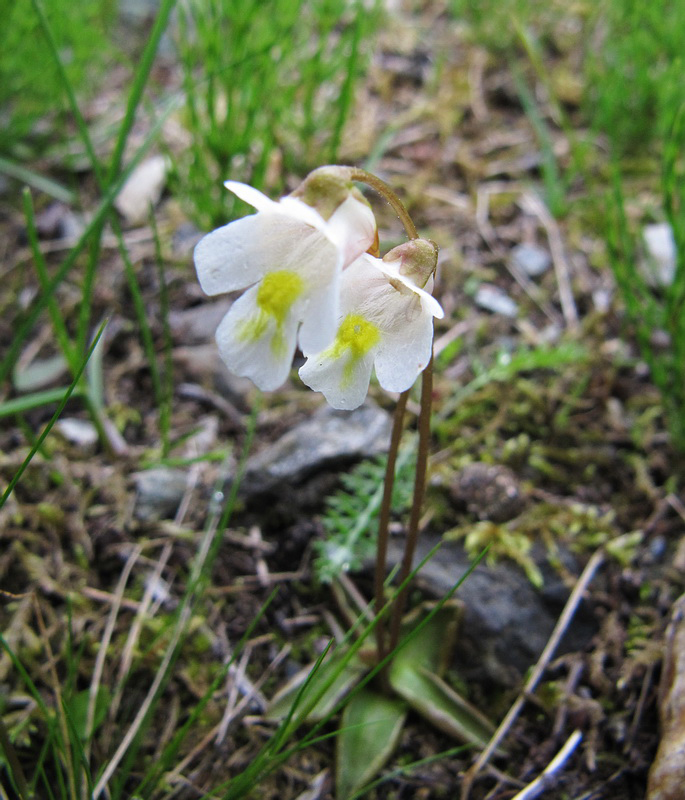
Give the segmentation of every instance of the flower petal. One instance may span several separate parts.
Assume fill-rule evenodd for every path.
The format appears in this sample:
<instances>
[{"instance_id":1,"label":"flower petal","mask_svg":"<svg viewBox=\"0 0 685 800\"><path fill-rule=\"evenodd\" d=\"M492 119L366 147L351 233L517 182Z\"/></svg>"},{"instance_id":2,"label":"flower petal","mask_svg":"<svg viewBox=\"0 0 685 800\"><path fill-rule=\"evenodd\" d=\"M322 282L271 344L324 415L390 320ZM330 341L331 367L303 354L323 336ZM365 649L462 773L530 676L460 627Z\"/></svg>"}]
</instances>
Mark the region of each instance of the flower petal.
<instances>
[{"instance_id":1,"label":"flower petal","mask_svg":"<svg viewBox=\"0 0 685 800\"><path fill-rule=\"evenodd\" d=\"M386 331L376 352L374 361L376 376L381 387L390 392L403 392L412 386L418 376L425 368L430 360L433 338L433 317L427 313L418 299L402 298L406 302L402 313L398 314L397 326L392 330Z\"/></svg>"},{"instance_id":2,"label":"flower petal","mask_svg":"<svg viewBox=\"0 0 685 800\"><path fill-rule=\"evenodd\" d=\"M368 204L357 199L353 195L349 195L345 201L338 207L327 222L327 236L339 249L342 254L342 260L341 267L345 268L365 252L374 244L376 235L376 221L372 210Z\"/></svg>"},{"instance_id":3,"label":"flower petal","mask_svg":"<svg viewBox=\"0 0 685 800\"><path fill-rule=\"evenodd\" d=\"M439 319L444 318L444 311L438 301L433 297L431 293L415 285L410 279L400 273L398 268L401 262L385 262L378 259L374 259L376 268L392 279L399 282L416 294L421 297L422 304L428 313ZM429 280L428 287L432 289L432 279Z\"/></svg>"},{"instance_id":4,"label":"flower petal","mask_svg":"<svg viewBox=\"0 0 685 800\"><path fill-rule=\"evenodd\" d=\"M298 303L293 304L289 312L279 320L273 315L267 314L258 304L259 287L255 286L250 289L235 302L216 330L216 339L220 354L227 367L237 375L248 377L261 389L267 391L274 390L283 384L288 377L295 349L299 311Z\"/></svg>"},{"instance_id":5,"label":"flower petal","mask_svg":"<svg viewBox=\"0 0 685 800\"><path fill-rule=\"evenodd\" d=\"M311 293L308 299L298 337L300 349L305 353L318 353L330 345L335 336L339 319L340 293L340 278L338 273L334 273L331 277L330 281L319 290Z\"/></svg>"},{"instance_id":6,"label":"flower petal","mask_svg":"<svg viewBox=\"0 0 685 800\"><path fill-rule=\"evenodd\" d=\"M242 200L252 206L258 211L269 212L278 209L279 203L272 200L260 191L249 185L240 182L228 180L224 182L224 186L230 191Z\"/></svg>"},{"instance_id":7,"label":"flower petal","mask_svg":"<svg viewBox=\"0 0 685 800\"><path fill-rule=\"evenodd\" d=\"M204 292L211 295L242 289L260 280L268 270L276 265L288 263L294 243L310 232L310 228L297 221L281 215L259 213L235 221L217 229L202 238L195 248L194 257L199 282Z\"/></svg>"},{"instance_id":8,"label":"flower petal","mask_svg":"<svg viewBox=\"0 0 685 800\"><path fill-rule=\"evenodd\" d=\"M224 186L245 202L251 205L259 211L266 213L280 214L301 222L325 233L326 222L316 210L297 198L286 196L277 201L273 201L261 192L253 187L236 181L225 181Z\"/></svg>"},{"instance_id":9,"label":"flower petal","mask_svg":"<svg viewBox=\"0 0 685 800\"><path fill-rule=\"evenodd\" d=\"M332 347L326 351L309 357L299 371L300 379L312 389L323 393L328 403L334 408L341 410L353 410L363 403L367 393L373 364L373 352L369 352L365 355L350 361L343 357L337 357L332 351Z\"/></svg>"}]
</instances>

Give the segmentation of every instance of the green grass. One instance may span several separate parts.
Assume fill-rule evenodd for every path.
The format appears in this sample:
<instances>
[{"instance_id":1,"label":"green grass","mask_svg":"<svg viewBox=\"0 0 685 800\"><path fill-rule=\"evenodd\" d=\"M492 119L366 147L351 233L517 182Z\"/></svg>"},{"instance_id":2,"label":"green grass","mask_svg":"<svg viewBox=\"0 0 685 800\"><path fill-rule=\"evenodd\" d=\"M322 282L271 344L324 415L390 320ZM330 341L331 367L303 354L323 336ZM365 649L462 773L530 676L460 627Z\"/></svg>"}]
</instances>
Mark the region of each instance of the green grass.
<instances>
[{"instance_id":1,"label":"green grass","mask_svg":"<svg viewBox=\"0 0 685 800\"><path fill-rule=\"evenodd\" d=\"M676 263L672 282L667 285L655 285L647 279L646 270L639 267L645 257L640 242L640 230L628 220L624 193L626 182L618 167L615 173L613 194L607 198L610 211L608 230L608 249L611 265L622 295L630 325L636 338L643 358L649 366L652 379L661 392L673 443L680 451L685 451L685 197L683 178L683 157L685 153L685 104L666 139L662 161L662 190L664 201L664 214L674 233L676 248Z\"/></svg>"},{"instance_id":2,"label":"green grass","mask_svg":"<svg viewBox=\"0 0 685 800\"><path fill-rule=\"evenodd\" d=\"M617 155L644 153L659 145L668 133L683 98L683 54L682 43L685 37L685 6L677 0L660 0L647 4L639 0L607 0L597 6L593 29L588 38L587 58L585 67L586 109L595 129L607 137Z\"/></svg>"},{"instance_id":3,"label":"green grass","mask_svg":"<svg viewBox=\"0 0 685 800\"><path fill-rule=\"evenodd\" d=\"M185 109L182 117L189 134L189 148L174 158L177 185L193 218L206 230L231 219L241 207L223 187L224 179L239 180L278 194L289 174L303 174L316 166L337 161L342 131L351 113L356 81L364 71L372 38L380 21L380 3L339 0L265 0L191 0L180 9L178 45L184 76Z\"/></svg>"},{"instance_id":4,"label":"green grass","mask_svg":"<svg viewBox=\"0 0 685 800\"><path fill-rule=\"evenodd\" d=\"M42 40L41 24L31 3L24 0L0 0L0 12L3 23L0 27L0 106L3 110L2 123L3 134L0 140L0 153L19 159L53 144L55 133L65 134L67 104L61 100L62 80L47 48L36 44ZM69 3L62 0L44 0L43 9L53 32L61 60L72 84L82 87L91 95L96 91L105 69L120 57L113 38L108 35L116 13L115 5L109 0L86 0L76 3Z\"/></svg>"}]
</instances>

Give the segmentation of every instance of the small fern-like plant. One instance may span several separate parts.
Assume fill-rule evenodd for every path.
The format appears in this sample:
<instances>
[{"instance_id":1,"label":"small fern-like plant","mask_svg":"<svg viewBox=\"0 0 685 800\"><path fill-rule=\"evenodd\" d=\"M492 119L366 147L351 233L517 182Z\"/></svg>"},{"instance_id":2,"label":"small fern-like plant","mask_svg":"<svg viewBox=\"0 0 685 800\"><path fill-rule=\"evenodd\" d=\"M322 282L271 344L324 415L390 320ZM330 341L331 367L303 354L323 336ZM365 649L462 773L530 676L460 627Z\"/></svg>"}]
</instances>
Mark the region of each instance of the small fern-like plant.
<instances>
[{"instance_id":1,"label":"small fern-like plant","mask_svg":"<svg viewBox=\"0 0 685 800\"><path fill-rule=\"evenodd\" d=\"M383 456L362 462L341 477L342 487L327 498L322 523L327 535L325 539L316 543L315 571L320 582L329 583L341 571L356 570L375 554L377 529L375 523L381 506L387 462L387 457ZM415 466L415 445L410 442L400 451L397 462L391 504L392 514L400 515L411 507Z\"/></svg>"}]
</instances>

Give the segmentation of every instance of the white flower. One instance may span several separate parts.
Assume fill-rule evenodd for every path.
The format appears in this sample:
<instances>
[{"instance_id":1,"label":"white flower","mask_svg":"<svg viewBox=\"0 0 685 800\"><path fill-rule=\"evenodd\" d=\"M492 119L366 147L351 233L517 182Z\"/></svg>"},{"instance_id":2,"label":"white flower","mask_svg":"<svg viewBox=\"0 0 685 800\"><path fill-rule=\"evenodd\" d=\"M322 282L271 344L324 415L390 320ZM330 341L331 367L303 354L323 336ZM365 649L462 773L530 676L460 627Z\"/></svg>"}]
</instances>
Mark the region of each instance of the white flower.
<instances>
[{"instance_id":1,"label":"white flower","mask_svg":"<svg viewBox=\"0 0 685 800\"><path fill-rule=\"evenodd\" d=\"M220 324L216 334L220 355L230 370L239 375L249 377L262 390L274 390L286 380L297 343L304 350L315 352L328 346L334 338L339 310L341 274L344 268L377 242L376 224L372 211L357 189L333 167L314 171L293 194L274 202L253 187L229 180L225 187L258 210L256 214L237 220L210 233L197 244L194 255L199 282L203 290L210 295L247 289L235 302Z\"/></svg>"},{"instance_id":2,"label":"white flower","mask_svg":"<svg viewBox=\"0 0 685 800\"><path fill-rule=\"evenodd\" d=\"M308 359L299 372L302 381L316 391L321 391L332 406L338 409L354 409L362 403L368 390L372 366L381 386L388 391L401 392L411 387L419 373L427 366L432 352L433 317L443 318L441 305L430 294L438 252L432 242L417 239L406 243L388 253L382 261L365 253L344 271L341 283L341 303L337 334L332 344L321 352L302 349Z\"/></svg>"}]
</instances>

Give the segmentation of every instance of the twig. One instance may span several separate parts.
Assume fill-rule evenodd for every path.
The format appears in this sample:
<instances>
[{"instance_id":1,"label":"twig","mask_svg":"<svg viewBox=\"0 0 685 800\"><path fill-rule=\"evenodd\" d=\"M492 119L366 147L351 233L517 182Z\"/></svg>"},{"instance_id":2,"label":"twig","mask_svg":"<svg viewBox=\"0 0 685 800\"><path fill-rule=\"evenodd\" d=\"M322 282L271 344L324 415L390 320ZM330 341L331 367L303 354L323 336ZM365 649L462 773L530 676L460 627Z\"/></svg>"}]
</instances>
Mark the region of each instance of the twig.
<instances>
[{"instance_id":1,"label":"twig","mask_svg":"<svg viewBox=\"0 0 685 800\"><path fill-rule=\"evenodd\" d=\"M134 719L113 756L108 763L92 792L92 800L97 800L105 790L110 780L116 772L122 760L141 729L162 685L192 613L190 597L187 602L180 610L169 644L149 690ZM219 524L219 517L215 516L208 525L201 543L196 560L191 573L191 582L197 580L199 572L205 563Z\"/></svg>"},{"instance_id":2,"label":"twig","mask_svg":"<svg viewBox=\"0 0 685 800\"><path fill-rule=\"evenodd\" d=\"M484 83L483 79L488 56L484 49L478 48L473 55L468 70L468 79L470 99L470 103L475 119L480 122L486 121L489 115L487 105L485 99Z\"/></svg>"},{"instance_id":3,"label":"twig","mask_svg":"<svg viewBox=\"0 0 685 800\"><path fill-rule=\"evenodd\" d=\"M91 747L98 693L100 686L106 657L117 620L126 586L132 570L142 552L142 548L139 544L131 552L124 566L114 594L114 600L112 604L103 635L99 645L89 689L89 693L83 749L83 757L86 763L90 760ZM82 785L81 797L86 800L87 794L87 785L85 781Z\"/></svg>"},{"instance_id":4,"label":"twig","mask_svg":"<svg viewBox=\"0 0 685 800\"><path fill-rule=\"evenodd\" d=\"M109 719L114 719L118 711L123 694L125 683L128 676L133 659L135 646L152 601L155 587L161 577L162 572L172 552L171 545L167 542L156 564L155 571L151 579L147 581L143 597L136 610L136 615L130 628L127 637L121 656L115 690L109 706Z\"/></svg>"},{"instance_id":5,"label":"twig","mask_svg":"<svg viewBox=\"0 0 685 800\"><path fill-rule=\"evenodd\" d=\"M510 729L525 703L527 698L535 689L575 613L584 593L604 559L604 552L598 549L588 562L578 580L536 665L524 687L485 749L464 777L461 792L461 800L468 800L472 785L478 773L487 762Z\"/></svg>"},{"instance_id":6,"label":"twig","mask_svg":"<svg viewBox=\"0 0 685 800\"><path fill-rule=\"evenodd\" d=\"M498 194L510 194L517 193L523 196L527 194L525 188L522 184L515 182L491 182L478 187L476 201L476 223L479 233L494 255L505 263L512 276L523 290L539 307L552 323L561 324L561 317L554 307L543 297L541 291L526 274L516 267L508 257L508 251L499 243L497 233L490 222L490 196Z\"/></svg>"},{"instance_id":7,"label":"twig","mask_svg":"<svg viewBox=\"0 0 685 800\"><path fill-rule=\"evenodd\" d=\"M555 774L561 770L582 740L584 734L579 730L575 730L553 759L540 775L531 783L513 797L512 800L532 800L537 797L554 783Z\"/></svg>"},{"instance_id":8,"label":"twig","mask_svg":"<svg viewBox=\"0 0 685 800\"><path fill-rule=\"evenodd\" d=\"M540 198L529 192L523 192L521 206L537 216L546 231L549 243L556 276L562 310L567 327L572 330L578 329L578 315L572 290L569 267L565 254L562 240L558 225Z\"/></svg>"}]
</instances>

